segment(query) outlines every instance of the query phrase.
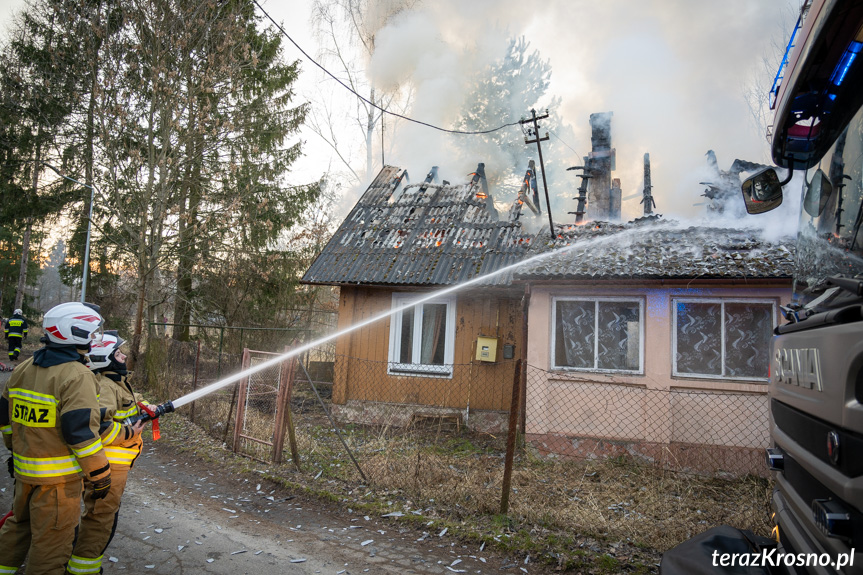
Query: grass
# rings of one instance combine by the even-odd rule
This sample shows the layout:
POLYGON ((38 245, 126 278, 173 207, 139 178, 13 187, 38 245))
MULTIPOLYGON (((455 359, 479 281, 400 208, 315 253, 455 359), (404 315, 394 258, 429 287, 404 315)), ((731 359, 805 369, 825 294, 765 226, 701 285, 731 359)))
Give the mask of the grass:
MULTIPOLYGON (((262 464, 271 458, 269 447, 245 440, 240 448, 257 461, 235 457, 222 442, 232 443, 232 385, 197 401, 194 426, 182 417, 166 418, 164 425, 180 425, 190 428, 178 433, 165 432, 167 438, 197 436, 192 448, 196 455, 255 472, 294 490, 371 514, 403 513, 396 520, 430 532, 446 529, 449 535, 504 550, 563 571, 591 573, 654 573, 662 552, 711 527, 726 524, 769 536, 769 481, 755 477, 725 479, 671 472, 622 457, 606 460, 543 459, 528 448, 517 451, 507 514, 500 512, 504 468, 505 438, 453 429, 442 425, 415 425, 411 427, 348 425, 338 430, 362 469, 365 479, 358 472, 309 387, 295 386, 291 407, 301 462, 299 472, 286 446, 282 465, 262 464)), ((270 440, 273 416, 263 408, 247 411, 246 430, 261 440, 270 440)), ((167 372, 159 390, 169 388, 167 372)))
MULTIPOLYGON (((768 507, 770 484, 761 478, 746 477, 732 481, 666 471, 620 459, 601 461, 552 461, 523 453, 517 458, 513 476, 509 512, 500 514, 503 459, 486 438, 474 436, 446 437, 425 445, 418 435, 355 426, 342 432, 369 481, 363 481, 329 427, 302 424, 297 430, 303 469, 299 473, 290 461, 279 466, 265 465, 234 456, 199 429, 195 449, 199 456, 217 458, 222 466, 229 457, 288 488, 372 514, 403 513, 399 520, 430 531, 448 529, 448 534, 489 545, 568 571, 599 573, 654 573, 662 552, 694 535, 719 524, 729 524, 767 536, 770 530, 768 507)), ((181 417, 171 417, 164 424, 193 426, 181 417)), ((189 430, 163 435, 187 437, 189 430)))

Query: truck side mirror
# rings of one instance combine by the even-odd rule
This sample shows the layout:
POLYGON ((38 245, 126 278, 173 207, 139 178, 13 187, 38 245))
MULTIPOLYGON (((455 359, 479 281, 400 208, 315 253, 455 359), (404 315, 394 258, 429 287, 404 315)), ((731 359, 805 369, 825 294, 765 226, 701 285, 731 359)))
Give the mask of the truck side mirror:
POLYGON ((818 217, 823 211, 833 191, 833 186, 828 177, 820 168, 819 168, 808 185, 803 202, 803 206, 806 213, 813 217, 818 217))
POLYGON ((777 208, 782 202, 782 185, 790 180, 790 176, 785 182, 781 182, 774 168, 764 168, 745 180, 742 185, 743 197, 747 212, 751 214, 760 214, 777 208))

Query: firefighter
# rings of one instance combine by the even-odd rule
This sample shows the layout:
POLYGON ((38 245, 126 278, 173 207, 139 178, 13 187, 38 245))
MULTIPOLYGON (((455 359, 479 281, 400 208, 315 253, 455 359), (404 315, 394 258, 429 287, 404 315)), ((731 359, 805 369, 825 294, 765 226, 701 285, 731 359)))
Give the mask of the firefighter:
POLYGON ((140 434, 144 424, 139 421, 132 426, 127 423, 141 415, 137 403, 142 398, 134 393, 127 379, 126 356, 119 350, 125 341, 114 331, 105 331, 101 341, 94 344, 89 355, 89 367, 99 378, 102 415, 102 442, 111 467, 111 488, 105 499, 94 499, 89 495, 93 488, 89 486, 85 489, 84 501, 85 511, 80 522, 78 537, 67 567, 68 572, 76 575, 101 573, 103 553, 114 536, 122 497, 129 471, 141 451, 142 441, 140 434))
POLYGON ((111 483, 111 469, 100 438, 100 412, 97 377, 85 366, 92 339, 98 338, 103 320, 97 308, 79 303, 66 303, 54 307, 45 314, 43 324, 45 335, 40 341, 45 344, 14 371, 0 397, 0 427, 6 447, 12 452, 10 468, 15 480, 12 515, 0 529, 0 574, 15 574, 27 555, 27 575, 62 575, 71 554, 80 514, 82 479, 91 487, 91 497, 99 499, 108 495, 111 483))
POLYGON ((19 355, 21 351, 22 340, 28 336, 28 325, 26 321, 23 317, 21 309, 15 309, 12 316, 7 319, 4 328, 4 334, 8 344, 8 355, 10 361, 17 361, 19 355))

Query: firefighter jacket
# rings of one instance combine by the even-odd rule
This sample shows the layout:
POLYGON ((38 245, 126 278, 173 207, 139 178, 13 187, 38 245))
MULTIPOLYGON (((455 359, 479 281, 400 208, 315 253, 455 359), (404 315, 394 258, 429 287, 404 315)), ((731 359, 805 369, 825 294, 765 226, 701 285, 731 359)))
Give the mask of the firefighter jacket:
POLYGON ((80 360, 81 356, 74 346, 47 346, 35 351, 34 356, 15 369, 0 397, 0 427, 6 447, 13 452, 15 478, 29 484, 57 484, 80 480, 81 473, 87 481, 96 482, 110 475, 110 467, 99 436, 100 412, 98 401, 98 384, 95 376, 80 360))
POLYGON ((99 379, 101 414, 101 437, 105 452, 112 467, 131 467, 141 451, 143 443, 140 435, 134 436, 131 430, 131 425, 136 417, 141 415, 137 402, 141 399, 132 389, 125 376, 112 372, 102 372, 96 375, 99 379))
POLYGON ((6 320, 4 328, 4 335, 8 340, 9 336, 26 337, 28 333, 28 325, 25 319, 20 314, 16 314, 6 320))

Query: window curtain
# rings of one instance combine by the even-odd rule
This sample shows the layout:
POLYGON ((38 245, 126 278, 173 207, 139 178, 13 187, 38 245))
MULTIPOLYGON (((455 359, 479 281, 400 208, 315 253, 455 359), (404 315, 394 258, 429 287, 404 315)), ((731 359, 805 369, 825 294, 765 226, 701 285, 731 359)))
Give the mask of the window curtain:
POLYGON ((443 365, 444 361, 445 338, 442 336, 445 332, 446 322, 446 304, 427 304, 423 306, 422 313, 421 357, 420 363, 426 365, 443 365))
POLYGON ((557 304, 555 365, 589 369, 594 367, 594 349, 595 301, 559 301, 557 304))
POLYGON ((639 369, 639 306, 630 302, 600 302, 599 304, 597 359, 597 367, 601 369, 616 369, 635 370, 639 369))
POLYGON ((676 354, 676 364, 677 374, 691 374, 722 375, 721 338, 721 303, 676 302, 676 335, 677 339, 676 354))
POLYGON ((743 377, 768 378, 770 340, 773 326, 772 315, 772 306, 761 304, 725 303, 726 375, 730 377, 743 377))

